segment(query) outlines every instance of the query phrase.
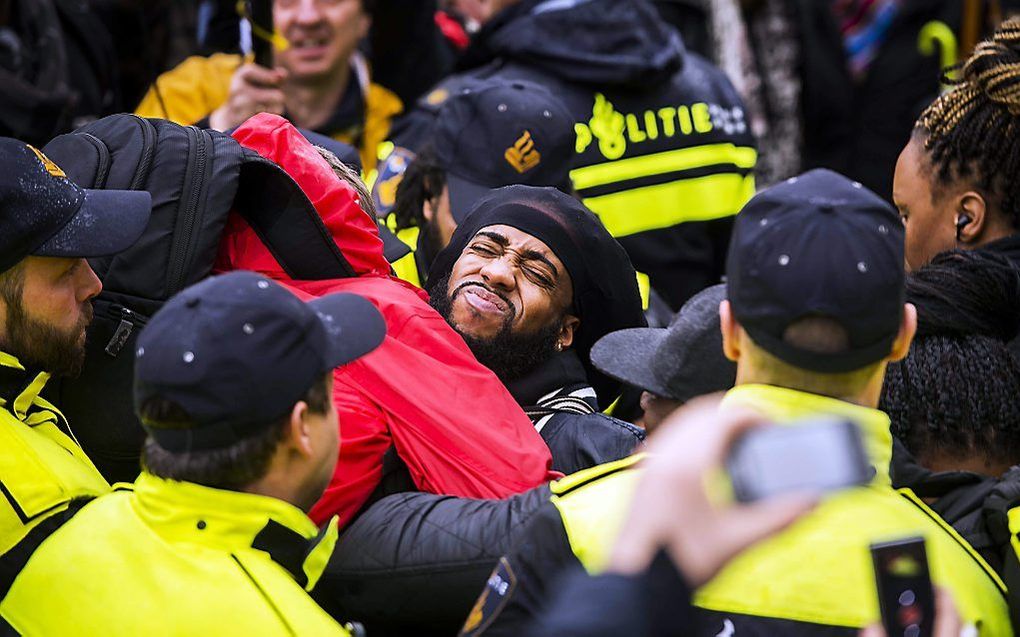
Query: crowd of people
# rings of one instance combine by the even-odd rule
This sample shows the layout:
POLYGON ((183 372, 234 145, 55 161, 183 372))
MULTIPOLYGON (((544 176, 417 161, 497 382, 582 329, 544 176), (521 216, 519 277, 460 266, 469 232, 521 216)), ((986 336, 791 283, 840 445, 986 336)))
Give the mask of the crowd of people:
POLYGON ((189 0, 185 2, 0 0, 0 332, 0 635, 557 635, 811 635, 1010 636, 1020 629, 1020 183, 1020 23, 1010 2, 967 0, 189 0), (821 417, 851 423, 866 478, 831 489, 811 484, 747 503, 735 490, 734 450, 769 428, 808 429, 821 417), (922 537, 935 602, 881 599, 870 552, 875 543, 922 537))

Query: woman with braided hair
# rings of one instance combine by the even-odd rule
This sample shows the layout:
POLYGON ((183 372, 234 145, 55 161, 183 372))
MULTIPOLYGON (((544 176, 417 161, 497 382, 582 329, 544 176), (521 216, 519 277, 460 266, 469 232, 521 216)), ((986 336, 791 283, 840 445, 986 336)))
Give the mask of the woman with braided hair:
POLYGON ((908 270, 919 268, 940 252, 956 247, 968 249, 982 247, 1000 252, 1020 267, 1020 85, 1020 18, 1005 21, 991 38, 978 44, 970 58, 964 63, 960 78, 952 90, 938 98, 924 110, 917 122, 911 139, 900 155, 895 170, 893 197, 906 227, 906 258, 908 270))
POLYGON ((906 300, 917 307, 918 331, 907 357, 887 367, 880 408, 890 416, 892 432, 897 439, 891 473, 895 487, 910 487, 994 564, 1002 560, 1000 552, 990 550, 982 512, 986 500, 1012 465, 1020 464, 1020 364, 1006 344, 1015 337, 1020 319, 1020 274, 1004 257, 982 250, 954 250, 940 254, 907 278, 906 300))

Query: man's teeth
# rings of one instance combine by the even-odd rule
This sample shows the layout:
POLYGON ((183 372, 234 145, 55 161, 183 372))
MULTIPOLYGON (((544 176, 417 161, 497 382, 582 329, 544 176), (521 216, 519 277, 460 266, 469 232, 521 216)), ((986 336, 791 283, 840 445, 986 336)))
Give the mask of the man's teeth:
POLYGON ((292 43, 296 48, 311 48, 325 46, 328 42, 324 39, 306 39, 302 40, 298 40, 292 43))

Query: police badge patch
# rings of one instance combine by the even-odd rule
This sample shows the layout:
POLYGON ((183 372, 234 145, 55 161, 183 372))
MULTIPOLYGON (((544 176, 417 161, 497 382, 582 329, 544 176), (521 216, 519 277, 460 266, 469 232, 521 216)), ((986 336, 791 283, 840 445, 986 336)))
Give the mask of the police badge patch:
POLYGON ((489 578, 484 589, 469 614, 466 621, 459 634, 462 637, 475 637, 485 630, 492 621, 502 610, 509 600, 517 585, 517 578, 507 559, 503 556, 489 578))

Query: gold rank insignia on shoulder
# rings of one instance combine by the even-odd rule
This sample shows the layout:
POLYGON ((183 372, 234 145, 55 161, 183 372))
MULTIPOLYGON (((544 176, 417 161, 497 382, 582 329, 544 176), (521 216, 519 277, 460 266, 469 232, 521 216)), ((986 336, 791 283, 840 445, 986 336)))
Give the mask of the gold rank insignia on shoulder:
POLYGON ((504 156, 506 160, 517 172, 522 174, 539 165, 541 160, 541 155, 535 147, 535 143, 531 135, 530 131, 525 130, 512 146, 506 149, 504 156))
POLYGON ((65 178, 67 177, 63 170, 39 150, 30 145, 26 144, 36 155, 48 173, 55 177, 65 178))

